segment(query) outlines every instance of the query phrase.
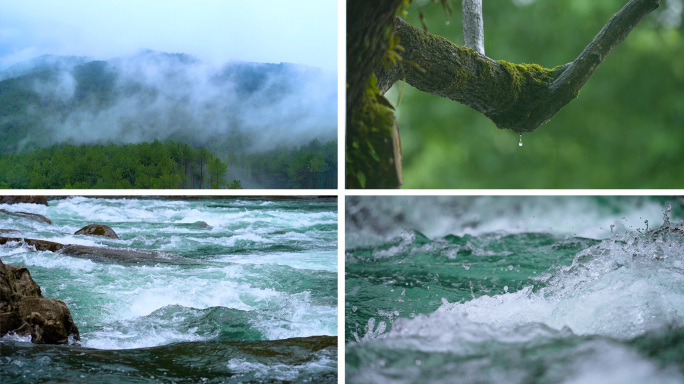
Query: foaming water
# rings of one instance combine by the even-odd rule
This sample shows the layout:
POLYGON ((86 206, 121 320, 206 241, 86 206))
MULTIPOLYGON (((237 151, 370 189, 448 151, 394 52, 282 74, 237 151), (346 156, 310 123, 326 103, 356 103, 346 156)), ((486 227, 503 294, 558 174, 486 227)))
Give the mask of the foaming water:
POLYGON ((593 197, 579 198, 567 196, 511 196, 461 197, 457 199, 447 196, 437 196, 426 199, 421 196, 348 197, 346 207, 346 243, 348 247, 355 247, 382 244, 399 235, 405 229, 416 230, 432 238, 450 235, 478 235, 500 231, 509 233, 532 232, 545 232, 557 234, 571 234, 582 237, 605 238, 610 235, 610 226, 614 225, 616 230, 634 229, 633 225, 641 225, 644 219, 650 217, 656 218, 661 216, 664 204, 662 199, 652 199, 641 197, 593 197))
MULTIPOLYGON (((527 232, 516 227, 491 233, 456 235, 432 238, 415 231, 409 231, 382 245, 347 249, 347 379, 351 382, 413 382, 420 380, 450 383, 456 373, 465 382, 669 383, 684 381, 684 349, 680 342, 684 324, 684 227, 671 218, 678 206, 672 212, 662 204, 656 214, 639 218, 640 229, 617 229, 615 224, 603 239, 586 239, 573 233, 562 235, 555 230, 544 233, 527 232), (645 220, 655 223, 665 213, 662 226, 654 230, 647 229, 645 220)), ((575 217, 585 214, 572 209, 589 203, 572 200, 566 207, 575 217)), ((637 211, 652 203, 635 198, 637 211)), ((617 199, 609 204, 629 204, 629 199, 617 199)), ((617 210, 620 219, 630 206, 617 210)), ((570 221, 581 222, 582 218, 572 217, 570 221)), ((611 222, 601 217, 600 223, 611 222)))
MULTIPOLYGON (((0 227, 21 231, 10 236, 113 249, 163 251, 154 258, 119 258, 72 256, 58 252, 40 251, 21 243, 0 246, 0 256, 5 264, 26 265, 45 296, 58 298, 67 304, 80 331, 82 347, 100 350, 139 350, 147 348, 158 348, 179 343, 208 343, 242 341, 259 342, 337 334, 337 220, 337 205, 334 199, 215 198, 180 200, 149 198, 99 198, 72 197, 63 199, 51 199, 48 207, 28 204, 0 206, 9 211, 20 211, 41 214, 52 220, 52 224, 30 221, 0 214, 0 227), (91 223, 106 224, 113 228, 120 239, 75 235, 75 231, 91 223)), ((264 364, 263 377, 312 377, 309 371, 321 371, 325 377, 336 370, 332 357, 310 357, 297 364, 286 361, 287 352, 281 360, 265 361, 249 354, 241 358, 246 364, 264 364)), ((0 344, 15 342, 20 351, 25 340, 9 335, 0 339, 0 344)), ((36 363, 29 358, 12 362, 29 366, 36 363)), ((237 365, 232 374, 244 376, 237 365)), ((213 359, 208 355, 197 359, 213 359)))

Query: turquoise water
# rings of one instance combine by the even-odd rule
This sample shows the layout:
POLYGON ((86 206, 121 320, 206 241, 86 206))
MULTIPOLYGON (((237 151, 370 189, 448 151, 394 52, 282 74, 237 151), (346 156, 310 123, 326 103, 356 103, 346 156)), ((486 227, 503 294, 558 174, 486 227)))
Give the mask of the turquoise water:
POLYGON ((684 203, 683 198, 605 197, 421 197, 348 197, 346 205, 346 247, 345 348, 347 381, 355 383, 379 382, 398 383, 429 382, 468 383, 684 383, 684 203))
POLYGON ((0 371, 3 383, 51 381, 58 382, 259 382, 336 382, 337 373, 337 201, 333 198, 214 198, 190 199, 70 197, 50 200, 48 207, 28 204, 0 205, 2 209, 42 214, 54 222, 50 225, 0 214, 0 228, 21 230, 21 237, 49 240, 57 243, 162 251, 158 259, 127 261, 73 257, 51 252, 36 252, 26 247, 0 247, 0 256, 5 264, 26 265, 45 296, 61 299, 67 304, 80 331, 82 347, 32 345, 16 335, 0 338, 1 358, 0 371), (80 228, 92 222, 111 226, 121 239, 72 235, 80 228))

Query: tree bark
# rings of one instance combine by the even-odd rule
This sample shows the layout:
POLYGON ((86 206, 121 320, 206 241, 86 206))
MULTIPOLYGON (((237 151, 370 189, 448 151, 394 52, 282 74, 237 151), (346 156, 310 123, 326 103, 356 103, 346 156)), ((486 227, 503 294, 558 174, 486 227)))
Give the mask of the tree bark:
POLYGON ((388 68, 381 66, 376 67, 379 91, 384 94, 396 81, 403 79, 408 83, 420 90, 460 102, 482 113, 493 121, 498 128, 509 129, 521 134, 533 131, 546 122, 578 95, 580 89, 615 47, 620 44, 644 17, 659 6, 661 0, 631 0, 617 13, 608 22, 573 62, 551 69, 532 64, 514 64, 504 61, 496 61, 469 48, 458 46, 441 37, 428 34, 399 18, 395 18, 395 35, 399 37, 403 52, 399 52, 403 59, 399 64, 388 68))
POLYGON ((473 49, 480 54, 485 55, 484 42, 484 35, 482 9, 482 0, 462 0, 462 19, 464 42, 464 46, 473 49))
POLYGON ((376 68, 387 64, 387 56, 391 49, 393 38, 394 17, 405 0, 347 0, 347 98, 346 161, 346 188, 398 188, 401 184, 401 157, 398 132, 392 106, 380 94, 374 72, 376 68))

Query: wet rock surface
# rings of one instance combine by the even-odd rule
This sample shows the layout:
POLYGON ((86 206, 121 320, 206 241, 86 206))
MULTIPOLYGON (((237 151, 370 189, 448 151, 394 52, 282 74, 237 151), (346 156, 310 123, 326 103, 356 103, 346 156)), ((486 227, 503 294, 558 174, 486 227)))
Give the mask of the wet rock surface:
POLYGON ((167 262, 182 263, 186 261, 192 264, 192 260, 183 257, 172 253, 148 250, 142 250, 119 248, 97 247, 80 245, 62 244, 45 240, 0 236, 0 245, 11 245, 18 246, 28 245, 34 247, 36 251, 43 251, 58 252, 69 256, 104 261, 143 262, 167 262))
POLYGON ((90 224, 80 229, 73 234, 78 235, 85 235, 102 236, 115 239, 119 239, 118 235, 115 232, 112 228, 106 225, 98 224, 90 224))
POLYGON ((47 200, 47 196, 0 196, 0 204, 14 204, 27 203, 38 204, 48 206, 47 200))
POLYGON ((27 268, 23 266, 6 265, 0 261, 0 337, 12 331, 21 336, 31 336, 31 341, 36 344, 67 344, 70 337, 74 342, 80 340, 80 334, 65 303, 60 300, 44 297, 39 286, 32 278, 27 268))
POLYGON ((21 246, 22 244, 26 244, 34 247, 36 251, 48 251, 55 252, 59 250, 64 247, 64 245, 57 243, 44 240, 22 238, 16 237, 8 237, 0 236, 0 245, 5 245, 8 243, 16 243, 17 246, 21 246))
POLYGON ((0 213, 12 216, 24 218, 34 221, 47 223, 48 224, 52 224, 52 221, 44 216, 38 214, 23 212, 12 212, 2 209, 0 209, 0 213))

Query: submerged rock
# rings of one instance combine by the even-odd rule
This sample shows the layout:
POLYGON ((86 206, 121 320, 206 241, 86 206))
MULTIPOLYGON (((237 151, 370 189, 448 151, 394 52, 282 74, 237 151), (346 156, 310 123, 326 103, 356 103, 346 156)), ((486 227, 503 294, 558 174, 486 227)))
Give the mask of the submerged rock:
POLYGON ((78 235, 89 235, 102 236, 110 238, 119 239, 119 238, 112 228, 106 225, 98 224, 90 224, 80 229, 73 234, 78 235))
POLYGON ((58 252, 69 256, 97 260, 107 261, 109 260, 129 262, 152 262, 195 263, 191 260, 172 253, 148 250, 141 250, 117 248, 98 247, 57 243, 44 240, 0 236, 0 245, 11 243, 16 243, 16 246, 21 246, 25 244, 34 247, 36 251, 45 251, 58 252))
POLYGON ((21 231, 13 229, 0 229, 0 234, 21 234, 21 231))
POLYGON ((174 254, 155 251, 137 250, 132 249, 112 248, 77 245, 63 245, 58 251, 59 253, 74 257, 85 258, 93 260, 110 260, 132 262, 150 261, 155 262, 178 262, 183 261, 183 258, 174 254))
POLYGON ((0 204, 13 204, 26 203, 39 204, 43 205, 48 206, 47 200, 47 196, 0 196, 0 204))
POLYGON ((193 225, 199 228, 204 229, 213 229, 213 227, 207 223, 203 221, 198 221, 194 223, 193 224, 193 225))
POLYGON ((23 266, 6 265, 0 261, 0 337, 12 331, 21 336, 31 336, 31 341, 36 344, 68 344, 70 336, 73 341, 80 340, 80 334, 65 303, 57 299, 43 297, 40 287, 32 278, 27 268, 23 266))
POLYGON ((38 251, 48 251, 55 252, 59 250, 65 246, 61 244, 44 240, 31 239, 25 238, 20 238, 8 237, 0 236, 0 245, 3 245, 9 242, 15 242, 20 245, 25 244, 32 246, 38 251))
POLYGON ((23 212, 12 212, 2 209, 0 209, 0 213, 3 213, 12 216, 20 217, 35 221, 44 222, 48 224, 52 224, 51 220, 50 220, 44 216, 38 214, 23 212))

